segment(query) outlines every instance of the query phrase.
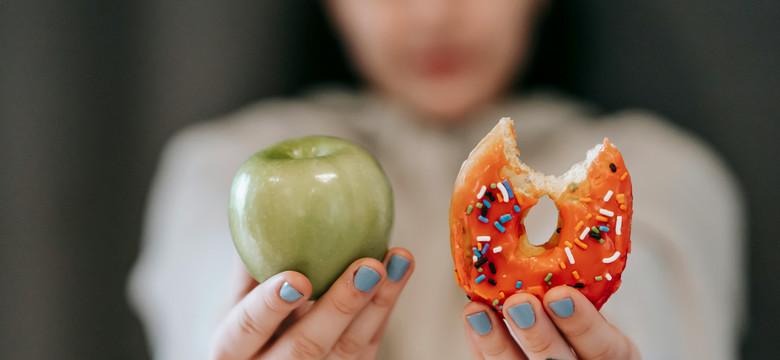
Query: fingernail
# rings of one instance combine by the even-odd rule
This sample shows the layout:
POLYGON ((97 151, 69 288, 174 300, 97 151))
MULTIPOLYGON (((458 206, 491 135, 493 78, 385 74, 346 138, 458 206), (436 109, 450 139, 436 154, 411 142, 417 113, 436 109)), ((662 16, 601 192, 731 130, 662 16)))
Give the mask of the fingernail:
POLYGON ((407 270, 411 262, 405 258, 398 255, 392 255, 389 261, 387 268, 387 273, 388 279, 392 282, 397 282, 403 277, 407 270))
POLYGON ((490 320, 484 311, 482 312, 466 316, 471 326, 477 334, 481 335, 485 335, 491 330, 492 326, 490 320))
POLYGON ((570 316, 573 314, 574 310, 573 306, 573 302, 571 298, 564 298, 564 299, 549 303, 550 307, 557 316, 565 318, 570 316))
POLYGON ((356 288, 361 291, 366 292, 371 291, 382 276, 374 270, 370 268, 365 266, 361 266, 358 270, 354 277, 354 283, 356 288))
POLYGON ((287 282, 284 282, 280 290, 279 294, 281 298, 288 302, 294 302, 304 296, 299 292, 287 282))
POLYGON ((535 317, 532 306, 527 302, 509 308, 507 311, 512 319, 517 325, 519 327, 523 329, 531 327, 535 321, 535 317))

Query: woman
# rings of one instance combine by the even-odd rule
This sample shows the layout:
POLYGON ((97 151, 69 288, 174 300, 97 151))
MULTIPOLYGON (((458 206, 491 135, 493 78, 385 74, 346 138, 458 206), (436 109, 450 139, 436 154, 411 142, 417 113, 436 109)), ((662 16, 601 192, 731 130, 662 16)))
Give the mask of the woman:
MULTIPOLYGON (((590 108, 558 96, 537 94, 514 97, 507 94, 509 84, 526 64, 535 23, 545 3, 538 1, 390 1, 330 0, 325 4, 358 70, 367 82, 364 92, 354 93, 328 89, 294 101, 266 101, 228 116, 184 131, 167 147, 150 201, 144 248, 131 279, 131 293, 147 326, 156 358, 166 359, 214 357, 227 359, 264 358, 381 358, 385 359, 528 358, 640 358, 733 358, 742 303, 739 297, 742 272, 739 262, 742 215, 733 180, 720 161, 699 142, 646 113, 628 112, 598 118, 590 108), (520 152, 529 164, 546 173, 561 173, 606 135, 619 146, 632 172, 635 192, 634 243, 622 287, 603 309, 606 319, 577 292, 567 287, 553 288, 542 301, 522 293, 509 298, 505 309, 516 308, 504 324, 484 304, 468 302, 453 281, 448 239, 447 212, 452 183, 462 160, 502 115, 515 118, 520 152), (311 287, 303 275, 287 271, 259 285, 251 280, 237 260, 227 229, 226 208, 229 185, 236 168, 253 152, 278 140, 310 134, 334 135, 356 141, 373 153, 384 167, 394 187, 397 214, 390 250, 384 263, 369 259, 356 260, 321 300, 312 305, 306 302, 311 287), (380 280, 367 283, 358 270, 364 268, 380 280)), ((540 216, 555 217, 554 211, 540 216)))

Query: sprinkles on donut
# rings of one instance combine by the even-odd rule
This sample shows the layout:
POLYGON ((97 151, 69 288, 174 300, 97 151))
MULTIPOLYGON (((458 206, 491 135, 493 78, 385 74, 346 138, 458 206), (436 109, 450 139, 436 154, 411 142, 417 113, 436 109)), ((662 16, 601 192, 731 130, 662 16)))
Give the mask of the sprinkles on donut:
POLYGON ((532 169, 520 161, 512 120, 504 117, 472 152, 461 168, 454 187, 450 210, 450 240, 456 281, 472 300, 485 302, 500 311, 506 298, 517 292, 528 292, 540 298, 552 287, 566 285, 577 288, 599 309, 619 287, 630 248, 632 205, 631 180, 620 153, 607 139, 589 151, 585 159, 560 176, 545 175, 532 169), (538 199, 547 194, 559 210, 558 224, 547 243, 536 246, 528 241, 523 221, 538 199))

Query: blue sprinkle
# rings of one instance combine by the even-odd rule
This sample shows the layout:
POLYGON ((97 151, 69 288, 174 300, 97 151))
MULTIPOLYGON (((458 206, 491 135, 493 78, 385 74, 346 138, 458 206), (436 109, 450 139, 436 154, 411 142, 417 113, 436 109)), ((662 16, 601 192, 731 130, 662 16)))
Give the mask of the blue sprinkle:
POLYGON ((494 222, 494 226, 501 232, 503 233, 505 232, 505 228, 498 222, 494 222))
POLYGON ((608 232, 610 230, 609 227, 605 226, 601 225, 603 226, 599 226, 599 231, 602 232, 608 232))
POLYGON ((499 308, 499 310, 502 310, 503 309, 503 305, 500 305, 499 308))
POLYGON ((483 274, 481 275, 479 275, 475 280, 475 281, 477 284, 484 280, 487 277, 483 274))
POLYGON ((484 256, 486 254, 490 244, 489 243, 485 243, 482 250, 482 256, 484 256))
POLYGON ((530 183, 530 178, 529 176, 526 180, 526 183, 530 183))
POLYGON ((507 191, 508 195, 508 196, 510 199, 514 197, 512 188, 507 180, 503 180, 503 182, 502 182, 507 191))
POLYGON ((472 248, 474 255, 477 255, 477 257, 481 257, 481 252, 475 247, 472 248))
POLYGON ((485 207, 490 208, 491 206, 490 202, 487 200, 483 200, 483 205, 484 203, 485 207))
POLYGON ((516 284, 516 288, 519 288, 517 289, 521 288, 522 284, 522 282, 521 281, 517 281, 516 284))
POLYGON ((518 205, 514 205, 514 208, 513 208, 515 212, 519 212, 521 210, 519 206, 518 205))
POLYGON ((479 217, 478 215, 478 220, 484 223, 488 223, 489 220, 486 218, 480 215, 479 217))
POLYGON ((499 220, 502 224, 505 223, 511 219, 513 217, 509 214, 505 214, 501 216, 500 216, 499 220))

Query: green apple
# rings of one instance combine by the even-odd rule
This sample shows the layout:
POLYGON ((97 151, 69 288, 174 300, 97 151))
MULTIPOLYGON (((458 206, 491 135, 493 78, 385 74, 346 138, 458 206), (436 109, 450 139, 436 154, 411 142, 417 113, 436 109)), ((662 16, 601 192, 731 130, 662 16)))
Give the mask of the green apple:
POLYGON ((248 270, 257 281, 262 282, 280 271, 291 270, 300 272, 309 278, 313 287, 312 300, 322 295, 353 261, 366 256, 381 260, 386 252, 394 215, 392 190, 388 179, 377 161, 360 146, 338 138, 322 136, 311 136, 282 141, 254 154, 240 167, 232 182, 229 203, 229 223, 234 244, 248 270))

